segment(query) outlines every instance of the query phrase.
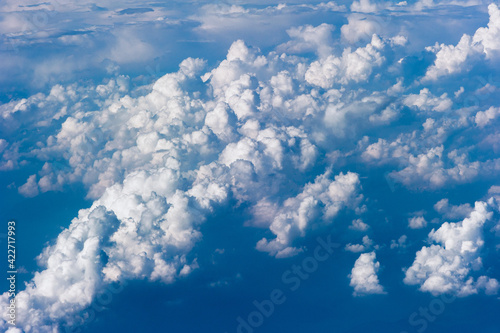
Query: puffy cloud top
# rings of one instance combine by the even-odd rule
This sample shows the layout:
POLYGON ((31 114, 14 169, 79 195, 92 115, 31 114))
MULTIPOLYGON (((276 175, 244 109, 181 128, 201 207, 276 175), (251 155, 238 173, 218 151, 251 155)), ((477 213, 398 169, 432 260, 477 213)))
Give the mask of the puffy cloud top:
POLYGON ((359 258, 356 261, 349 277, 351 278, 350 286, 354 288, 353 296, 362 296, 370 294, 385 294, 384 288, 380 284, 377 274, 380 268, 380 263, 376 260, 376 256, 375 252, 361 254, 359 258))
MULTIPOLYGON (((187 20, 173 21, 162 8, 112 8, 102 9, 113 23, 125 21, 136 28, 142 24, 154 35, 148 24, 178 26, 198 24, 192 32, 212 40, 228 27, 240 31, 250 24, 258 31, 272 35, 262 23, 272 17, 282 25, 285 42, 279 38, 259 47, 231 34, 220 60, 191 58, 181 61, 178 69, 140 84, 144 77, 118 75, 122 66, 156 56, 157 46, 142 40, 137 30, 118 33, 105 43, 86 30, 72 35, 54 36, 36 32, 32 38, 55 38, 61 43, 80 45, 81 39, 109 45, 96 62, 107 71, 108 78, 97 84, 87 83, 55 84, 45 92, 13 99, 1 105, 0 170, 25 172, 24 183, 8 185, 29 198, 51 191, 65 191, 70 183, 83 183, 92 207, 82 210, 38 258, 41 268, 18 295, 19 327, 25 331, 53 332, 61 328, 61 323, 75 324, 74 316, 91 304, 96 295, 112 282, 139 279, 172 283, 202 266, 194 246, 203 239, 202 224, 223 204, 243 211, 248 220, 241 223, 244 228, 261 228, 252 248, 279 259, 305 252, 308 236, 335 227, 346 239, 345 251, 360 253, 349 276, 355 296, 386 293, 378 278, 379 264, 372 249, 400 254, 411 248, 419 231, 407 230, 409 235, 391 235, 391 244, 383 244, 375 230, 395 227, 396 223, 372 220, 380 191, 364 192, 365 182, 371 187, 379 175, 392 191, 412 191, 424 196, 434 190, 461 190, 461 185, 479 180, 489 184, 500 172, 497 124, 499 111, 493 96, 499 85, 491 80, 478 87, 467 77, 453 84, 446 81, 446 75, 459 75, 479 64, 490 70, 498 53, 499 10, 495 4, 489 5, 489 26, 477 29, 473 36, 464 35, 457 45, 437 44, 426 49, 437 54, 434 61, 416 56, 411 49, 420 47, 406 24, 395 29, 381 23, 377 14, 399 19, 418 10, 431 8, 434 3, 424 2, 411 6, 354 1, 350 12, 334 3, 267 6, 208 5, 187 20), (306 17, 311 11, 339 15, 342 28, 324 23, 290 25, 291 14, 306 17), (475 105, 465 103, 469 97, 481 96, 475 105), (416 62, 416 74, 407 67, 416 62)), ((485 235, 486 226, 498 204, 494 198, 486 202, 449 204, 449 199, 432 197, 435 211, 448 221, 427 236, 431 245, 422 247, 405 273, 404 282, 434 294, 450 293, 465 296, 483 291, 495 295, 500 287, 497 280, 482 271, 487 239, 500 229, 496 224, 491 235, 485 235)), ((76 64, 53 60, 37 69, 39 79, 55 71, 75 73, 76 64)), ((436 222, 414 213, 403 225, 417 230, 436 222)), ((0 25, 15 41, 19 22, 10 18, 0 25)), ((10 1, 2 5, 5 11, 16 10, 17 6, 10 1)), ((7 329, 7 316, 3 313, 0 328, 7 329)), ((0 306, 5 306, 9 299, 5 293, 0 298, 0 306)), ((101 11, 86 3, 90 11, 101 11)), ((497 196, 493 186, 490 195, 497 196)))
POLYGON ((410 268, 406 269, 405 284, 419 284, 422 291, 430 292, 435 295, 446 293, 453 293, 459 296, 465 296, 476 293, 482 289, 488 294, 496 294, 500 286, 497 280, 486 276, 481 276, 476 280, 469 275, 472 271, 481 269, 482 263, 479 250, 484 246, 484 240, 482 234, 482 229, 486 221, 490 219, 493 215, 486 202, 476 202, 474 209, 467 218, 460 222, 454 223, 445 222, 440 228, 429 233, 429 239, 439 245, 426 246, 417 252, 415 260, 410 268))

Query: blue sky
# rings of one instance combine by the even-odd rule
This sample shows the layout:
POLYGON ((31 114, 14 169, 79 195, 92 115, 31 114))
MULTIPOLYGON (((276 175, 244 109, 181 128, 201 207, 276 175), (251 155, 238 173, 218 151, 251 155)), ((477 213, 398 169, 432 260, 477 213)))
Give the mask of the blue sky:
MULTIPOLYGON (((377 2, 259 1, 112 2, 7 0, 0 4, 0 184, 3 202, 0 217, 7 231, 7 221, 17 221, 17 323, 11 326, 6 310, 0 317, 0 330, 8 332, 320 332, 498 332, 500 224, 500 106, 497 98, 500 87, 500 10, 497 3, 482 0, 377 2)), ((10 298, 6 292, 0 296, 0 306, 5 310, 10 298)), ((2 280, 2 291, 10 287, 2 280)))

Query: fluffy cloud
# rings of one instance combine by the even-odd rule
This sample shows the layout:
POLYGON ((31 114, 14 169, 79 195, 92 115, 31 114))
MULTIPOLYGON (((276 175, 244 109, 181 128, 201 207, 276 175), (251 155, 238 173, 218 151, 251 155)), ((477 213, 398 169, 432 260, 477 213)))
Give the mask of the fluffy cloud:
POLYGON ((428 50, 436 53, 436 59, 433 65, 427 71, 423 80, 435 80, 442 76, 458 73, 469 67, 468 62, 475 57, 483 56, 489 59, 497 57, 500 49, 500 43, 498 42, 500 35, 500 11, 497 5, 492 3, 488 6, 488 10, 490 18, 488 26, 477 29, 473 37, 464 34, 456 46, 452 45, 437 44, 433 47, 429 47, 428 50))
MULTIPOLYGON (((37 272, 31 282, 27 284, 25 290, 18 293, 16 297, 18 314, 17 321, 20 327, 27 331, 31 331, 31 326, 41 331, 52 331, 53 318, 64 319, 71 321, 67 316, 77 311, 82 310, 91 303, 97 290, 102 287, 102 279, 100 275, 100 271, 103 265, 102 246, 116 227, 118 222, 112 213, 106 211, 105 207, 97 207, 93 209, 80 211, 79 217, 74 219, 70 227, 62 232, 58 237, 55 244, 46 248, 38 258, 39 264, 46 268, 41 272, 37 272)), ((7 301, 4 293, 2 302, 7 301)))
POLYGON ((497 280, 486 276, 481 276, 476 279, 470 276, 470 272, 479 270, 482 265, 480 251, 484 244, 482 230, 486 221, 492 218, 492 214, 486 202, 476 202, 474 209, 467 218, 460 222, 454 223, 445 222, 438 230, 432 230, 429 234, 429 240, 438 243, 438 245, 424 246, 417 254, 412 266, 406 270, 404 282, 410 285, 420 285, 420 290, 437 295, 444 293, 451 293, 463 296, 478 293, 478 291, 484 289, 487 294, 496 294, 500 286, 497 280))
POLYGON ((31 175, 25 184, 19 187, 18 192, 19 190, 19 193, 27 197, 33 197, 38 195, 39 191, 37 181, 37 176, 35 175, 31 175))
POLYGON ((330 171, 317 177, 314 183, 310 183, 306 185, 301 193, 294 197, 286 199, 283 203, 281 207, 277 207, 276 212, 269 228, 277 237, 270 241, 265 238, 261 239, 257 244, 257 250, 268 252, 277 257, 286 257, 295 254, 302 249, 289 246, 296 237, 304 236, 305 232, 315 220, 321 217, 326 224, 331 223, 332 219, 336 216, 340 209, 346 206, 352 206, 358 201, 356 195, 359 185, 359 179, 357 174, 351 173, 337 175, 333 181, 329 179, 330 171))
POLYGON ((452 101, 448 98, 446 93, 438 97, 435 96, 430 93, 429 89, 425 88, 420 91, 420 94, 411 94, 406 97, 403 102, 406 106, 411 107, 415 107, 423 111, 434 111, 441 112, 446 111, 450 109, 452 105, 452 101))
POLYGON ((402 235, 398 240, 391 240, 390 249, 400 248, 404 248, 408 245, 406 244, 407 240, 407 236, 406 235, 402 235))
MULTIPOLYGON (((355 253, 367 251, 368 249, 372 247, 373 243, 373 242, 368 236, 364 236, 362 240, 362 244, 352 244, 350 243, 345 246, 345 250, 351 252, 355 253)), ((374 247, 377 248, 377 246, 374 247)))
POLYGON ((351 279, 350 286, 354 288, 353 296, 362 296, 370 294, 385 294, 384 288, 380 285, 377 273, 380 268, 380 263, 376 260, 376 256, 375 252, 361 254, 359 258, 356 261, 349 277, 351 279))
POLYGON ((426 227, 427 223, 427 221, 421 216, 415 216, 409 219, 408 220, 408 227, 412 229, 420 229, 426 227))
POLYGON ((371 42, 364 47, 361 47, 352 52, 350 49, 345 49, 341 57, 336 57, 331 55, 325 59, 313 62, 305 74, 305 78, 308 83, 327 89, 332 87, 336 83, 347 83, 351 81, 358 82, 367 80, 372 71, 373 67, 381 66, 385 59, 380 52, 384 46, 384 42, 377 36, 373 34, 371 42))
MULTIPOLYGON (((393 178, 409 186, 415 185, 419 187, 439 188, 450 182, 467 182, 478 176, 481 169, 490 167, 477 162, 470 162, 465 159, 451 159, 453 167, 447 168, 443 160, 443 146, 439 146, 430 149, 423 153, 416 156, 412 155, 408 156, 408 166, 401 170, 390 174, 393 178)), ((497 161, 493 161, 493 169, 497 169, 497 161)))
POLYGON ((353 220, 351 225, 348 227, 351 229, 359 231, 366 231, 369 227, 369 225, 365 223, 360 219, 355 219, 357 220, 353 220))
POLYGON ((485 126, 496 118, 500 115, 500 108, 496 107, 490 107, 490 108, 484 111, 480 111, 476 113, 475 118, 475 122, 479 127, 483 127, 485 126))
POLYGON ((427 49, 436 52, 436 59, 433 66, 428 69, 424 78, 427 80, 434 80, 441 76, 453 74, 462 71, 465 63, 468 58, 477 53, 471 46, 471 37, 467 35, 463 35, 459 42, 456 46, 452 45, 447 45, 441 44, 427 49))
MULTIPOLYGON (((277 258, 293 256, 303 250, 303 240, 313 231, 337 221, 350 229, 365 232, 369 227, 360 184, 374 166, 391 168, 388 178, 409 187, 428 190, 468 182, 488 174, 495 176, 500 169, 500 160, 476 150, 470 140, 494 138, 496 108, 456 108, 450 98, 457 87, 424 87, 422 82, 406 83, 404 38, 385 39, 373 34, 379 27, 369 18, 350 14, 337 43, 334 26, 316 23, 291 27, 287 17, 293 11, 338 11, 346 8, 329 3, 318 5, 282 5, 263 8, 219 5, 207 7, 207 14, 190 18, 201 22, 196 31, 202 36, 213 36, 235 22, 267 29, 260 22, 277 13, 291 40, 274 44, 267 54, 239 39, 232 43, 225 57, 212 68, 205 68, 211 61, 189 58, 181 62, 178 70, 160 77, 148 86, 137 86, 137 79, 116 75, 98 84, 54 85, 48 94, 41 93, 0 105, 2 126, 23 134, 0 140, 1 170, 30 166, 18 193, 27 196, 65 189, 69 183, 83 183, 93 206, 83 211, 38 258, 42 268, 19 295, 19 325, 25 330, 55 331, 61 322, 73 323, 73 315, 88 306, 97 293, 110 283, 130 279, 144 279, 172 283, 199 267, 193 248, 202 239, 201 226, 219 205, 234 203, 249 214, 245 226, 263 228, 264 235, 255 248, 277 258), (468 130, 462 141, 450 140, 453 134, 468 130), (368 38, 361 46, 343 47, 345 41, 352 43, 368 38), (337 218, 343 209, 356 217, 337 218)), ((406 274, 405 283, 420 284, 423 291, 455 291, 463 296, 481 288, 493 294, 499 283, 483 275, 468 283, 469 270, 479 266, 481 214, 487 215, 477 206, 471 217, 457 224, 446 223, 428 237, 439 244, 423 248, 406 274)), ((385 293, 376 276, 380 266, 374 252, 361 254, 350 275, 355 295, 385 293)), ((126 51, 129 41, 118 35, 108 43, 114 48, 108 61, 110 75, 116 71, 115 65, 139 61, 126 51)), ((113 22, 130 18, 167 24, 159 9, 152 12, 126 11, 112 17, 113 22)), ((490 7, 491 25, 478 35, 488 58, 494 57, 495 15, 490 7)), ((454 206, 441 199, 434 208, 446 218, 461 218, 471 210, 467 205, 454 206)), ((378 248, 367 235, 360 244, 348 244, 345 250, 358 253, 378 248)), ((369 1, 353 2, 353 10, 363 12, 377 9, 369 1)), ((142 59, 156 53, 146 41, 137 48, 142 59)), ((408 239, 404 235, 391 242, 390 248, 405 248, 408 239)), ((435 64, 453 72, 461 61, 446 66, 437 60, 435 64)), ((425 220, 417 217, 409 221, 411 226, 422 227, 425 220)), ((0 305, 8 301, 4 293, 0 305)))
POLYGON ((361 0, 359 1, 354 1, 351 5, 350 9, 354 12, 363 12, 367 13, 374 12, 377 10, 377 4, 375 3, 371 3, 370 0, 361 0))
POLYGON ((292 40, 278 47, 277 49, 284 52, 293 54, 295 53, 316 52, 320 58, 326 57, 332 53, 332 43, 333 45, 332 33, 334 26, 324 23, 316 27, 309 25, 291 28, 287 30, 288 35, 292 38, 292 40))
MULTIPOLYGON (((197 268, 196 258, 188 257, 189 252, 201 235, 197 229, 214 205, 225 201, 228 197, 229 181, 225 167, 215 163, 204 165, 191 164, 189 150, 206 142, 196 128, 184 127, 180 133, 168 133, 176 127, 174 119, 184 119, 185 123, 203 124, 204 117, 196 117, 196 104, 178 86, 200 68, 200 62, 190 58, 181 64, 179 72, 168 75, 157 81, 149 95, 134 100, 128 96, 108 103, 108 108, 84 120, 76 114, 63 122, 57 135, 48 137, 47 146, 34 153, 41 157, 61 151, 70 152, 68 168, 73 172, 45 167, 42 171, 54 179, 77 177, 92 184, 90 193, 99 197, 89 209, 81 210, 69 227, 60 234, 55 244, 46 248, 38 260, 43 268, 17 297, 19 311, 18 324, 27 332, 34 326, 41 331, 53 331, 61 320, 73 324, 72 314, 82 310, 90 304, 96 294, 110 282, 134 278, 156 280, 170 283, 197 268), (90 144, 91 136, 97 129, 97 123, 101 132, 109 129, 111 140, 103 140, 103 134, 90 144), (180 173, 181 162, 190 165, 192 179, 180 173), (179 189, 179 183, 190 179, 191 185, 184 191, 179 189), (154 118, 144 113, 145 106, 158 112, 154 118), (179 113, 181 104, 183 110, 189 110, 190 103, 194 114, 179 113), (182 149, 188 160, 181 160, 176 153, 182 149), (107 121, 123 124, 110 130, 107 121), (103 167, 109 171, 110 178, 104 173, 97 173, 103 167), (115 116, 118 109, 122 110, 120 117, 115 116), (126 166, 130 168, 128 173, 123 171, 126 166)), ((47 184, 34 175, 18 190, 25 195, 36 195, 39 187, 43 189, 47 184)), ((196 157, 204 150, 197 149, 196 157)))
POLYGON ((468 203, 460 205, 453 205, 449 204, 449 200, 445 198, 440 200, 434 205, 434 209, 444 217, 451 220, 462 219, 469 215, 473 208, 468 203))
POLYGON ((488 11, 490 18, 488 25, 488 27, 482 27, 478 29, 475 33, 473 37, 473 44, 480 44, 487 58, 492 58, 498 55, 498 51, 500 50, 500 44, 499 40, 500 32, 500 11, 497 5, 492 2, 488 7, 488 11))
MULTIPOLYGON (((496 175, 500 167, 499 160, 493 156, 479 160, 470 160, 469 154, 476 149, 476 145, 471 141, 471 146, 466 146, 459 149, 453 149, 445 148, 446 140, 454 132, 471 126, 469 112, 452 120, 447 115, 438 116, 438 121, 428 117, 420 129, 416 129, 411 133, 400 134, 397 138, 389 141, 380 137, 376 143, 369 144, 367 136, 358 142, 361 152, 361 159, 367 163, 378 165, 395 165, 399 169, 392 171, 389 176, 392 179, 412 188, 429 189, 441 188, 450 184, 457 184, 470 182, 480 177, 488 178, 496 175)), ((481 135, 487 136, 488 132, 481 135)), ((489 140, 485 138, 485 144, 489 140)))
POLYGON ((381 31, 379 24, 371 19, 366 17, 365 15, 356 14, 352 14, 348 16, 348 23, 341 27, 341 35, 343 39, 350 43, 355 43, 361 40, 365 40, 370 38, 373 34, 380 33, 381 31))
POLYGON ((251 225, 265 225, 275 237, 257 242, 257 249, 278 257, 292 256, 300 251, 297 239, 305 236, 313 224, 323 225, 331 223, 339 211, 347 207, 355 209, 361 200, 359 175, 351 172, 333 174, 330 170, 318 174, 313 182, 305 182, 303 173, 314 165, 319 153, 314 136, 307 135, 316 124, 302 121, 322 108, 309 109, 311 103, 324 104, 321 97, 304 89, 307 83, 299 81, 302 64, 293 59, 262 55, 238 40, 229 49, 226 59, 205 75, 201 75, 205 65, 204 60, 188 58, 181 63, 177 72, 166 74, 150 86, 128 91, 128 79, 119 77, 97 86, 55 86, 49 96, 39 95, 10 105, 5 114, 13 114, 12 121, 16 121, 19 112, 33 112, 34 119, 23 126, 40 126, 42 120, 50 131, 42 139, 36 138, 36 148, 19 158, 37 158, 44 163, 38 174, 31 175, 19 191, 28 196, 51 190, 62 190, 67 183, 81 182, 88 187, 88 197, 95 199, 90 209, 81 210, 68 228, 62 232, 54 245, 46 248, 39 260, 43 268, 19 295, 19 308, 28 315, 18 317, 18 324, 26 331, 36 327, 43 331, 55 330, 61 322, 74 323, 72 315, 86 308, 97 293, 110 283, 130 279, 146 279, 172 283, 199 266, 190 249, 201 239, 200 226, 214 207, 231 199, 248 202, 254 215, 251 225), (296 112, 280 114, 292 120, 298 117, 303 125, 285 127, 268 106, 274 104, 278 107, 286 102, 296 106, 296 112), (279 199, 289 194, 290 180, 294 187, 304 187, 298 194, 285 200, 279 199), (274 176, 284 170, 297 175, 293 180, 274 176), (206 88, 208 96, 193 90, 190 86, 206 88), (294 91, 301 85, 303 97, 296 97, 294 91), (270 196, 262 200, 262 193, 270 196))

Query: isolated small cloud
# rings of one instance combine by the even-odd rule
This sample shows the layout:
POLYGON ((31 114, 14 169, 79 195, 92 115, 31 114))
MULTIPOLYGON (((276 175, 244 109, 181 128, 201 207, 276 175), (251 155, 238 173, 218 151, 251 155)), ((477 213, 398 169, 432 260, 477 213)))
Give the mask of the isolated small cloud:
MULTIPOLYGON (((365 235, 362 240, 362 244, 352 244, 350 243, 345 246, 345 250, 349 252, 357 253, 362 252, 369 250, 372 246, 374 241, 370 239, 368 235, 365 235)), ((379 246, 374 246, 375 249, 379 248, 377 247, 379 246)))
POLYGON ((357 220, 353 220, 351 225, 349 227, 350 229, 360 231, 366 231, 369 227, 369 225, 365 223, 360 219, 355 219, 357 220))
POLYGON ((407 245, 407 237, 406 235, 402 235, 398 240, 391 240, 390 249, 403 248, 405 248, 407 245))
POLYGON ((427 222, 423 216, 415 216, 413 217, 408 219, 408 227, 412 229, 419 229, 423 228, 427 226, 427 222))
POLYGON ((353 296, 363 296, 371 294, 385 294, 384 288, 380 285, 378 277, 378 272, 380 268, 380 263, 376 260, 376 256, 375 252, 361 254, 359 258, 356 261, 349 277, 351 279, 350 286, 354 288, 353 296))

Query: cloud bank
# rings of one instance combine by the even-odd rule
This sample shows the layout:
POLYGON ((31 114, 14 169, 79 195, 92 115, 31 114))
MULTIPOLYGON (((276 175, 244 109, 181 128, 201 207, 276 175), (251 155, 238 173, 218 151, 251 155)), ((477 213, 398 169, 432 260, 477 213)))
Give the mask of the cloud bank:
MULTIPOLYGON (((157 56, 156 48, 138 37, 136 29, 116 35, 105 57, 98 57, 99 68, 106 65, 108 77, 97 84, 87 83, 53 84, 48 91, 10 100, 1 106, 0 170, 30 170, 22 184, 14 184, 19 194, 31 198, 52 191, 65 191, 73 183, 82 183, 93 203, 79 214, 37 258, 41 268, 18 295, 18 324, 26 332, 52 332, 75 323, 75 316, 91 304, 97 293, 112 282, 136 279, 174 283, 200 267, 194 248, 203 239, 201 225, 221 207, 243 207, 248 217, 245 226, 263 231, 254 248, 278 259, 295 256, 306 250, 307 236, 335 225, 356 235, 344 248, 350 252, 384 251, 372 229, 382 228, 368 216, 377 193, 365 193, 363 184, 376 173, 382 173, 392 190, 400 188, 420 194, 456 188, 477 181, 490 182, 497 179, 500 168, 498 141, 498 106, 494 96, 498 84, 492 80, 480 81, 480 87, 467 78, 456 84, 446 81, 450 75, 464 75, 480 66, 493 69, 497 59, 499 10, 495 4, 488 6, 489 26, 478 28, 472 38, 465 34, 457 45, 437 44, 419 52, 436 54, 432 61, 419 60, 420 72, 409 71, 408 64, 418 58, 411 51, 412 36, 366 16, 396 9, 392 6, 361 1, 353 3, 340 29, 329 23, 287 25, 285 41, 273 42, 264 51, 240 39, 232 40, 225 56, 212 65, 207 59, 185 58, 175 70, 149 82, 137 83, 138 78, 118 74, 122 65, 157 56), (466 103, 466 97, 482 96, 475 104, 466 103)), ((462 296, 478 293, 497 294, 499 282, 484 272, 482 250, 488 248, 485 224, 494 222, 497 201, 491 193, 488 200, 451 206, 447 198, 439 198, 433 209, 443 217, 460 222, 446 222, 428 234, 429 246, 423 246, 404 275, 404 283, 433 294, 452 293, 462 296)), ((238 22, 235 31, 276 14, 287 24, 287 15, 312 11, 343 13, 348 9, 331 2, 319 5, 284 5, 264 7, 211 5, 189 18, 199 23, 194 31, 202 36, 218 36, 220 29, 238 22)), ((349 276, 355 296, 386 293, 378 278, 379 265, 374 252, 360 254, 349 276)), ((166 20, 163 9, 110 8, 113 23, 134 19, 134 23, 183 24, 166 20)), ((60 43, 80 43, 94 34, 86 32, 57 36, 60 43)), ((422 229, 429 224, 421 215, 402 222, 405 228, 422 229)), ((409 246, 409 236, 399 234, 386 247, 403 249, 409 246)), ((56 69, 64 72, 66 68, 45 63, 35 70, 40 79, 56 69)), ((4 33, 19 33, 18 18, 1 21, 4 33)), ((427 10, 426 1, 400 11, 427 10)), ((16 10, 15 4, 6 2, 4 12, 16 10)), ((0 328, 7 330, 7 317, 2 317, 0 328)), ((9 300, 5 293, 0 297, 0 307, 9 300)))

